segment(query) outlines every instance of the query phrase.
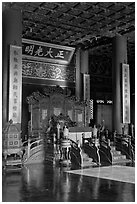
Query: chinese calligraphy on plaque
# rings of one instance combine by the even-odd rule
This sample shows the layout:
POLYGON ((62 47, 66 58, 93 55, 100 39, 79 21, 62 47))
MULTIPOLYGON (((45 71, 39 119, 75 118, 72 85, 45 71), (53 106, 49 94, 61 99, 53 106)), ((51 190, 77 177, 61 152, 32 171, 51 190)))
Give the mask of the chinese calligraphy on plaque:
POLYGON ((10 46, 10 63, 9 86, 9 120, 12 119, 14 123, 20 123, 21 121, 21 104, 22 86, 22 47, 11 45, 10 46))
POLYGON ((56 45, 47 43, 43 43, 29 40, 23 39, 22 46, 22 53, 24 56, 36 58, 40 58, 44 60, 44 59, 50 62, 58 63, 63 64, 68 64, 70 62, 73 55, 75 49, 71 47, 56 45))
POLYGON ((129 65, 127 64, 122 64, 122 95, 123 101, 122 106, 123 104, 123 123, 130 123, 130 89, 129 74, 129 65))

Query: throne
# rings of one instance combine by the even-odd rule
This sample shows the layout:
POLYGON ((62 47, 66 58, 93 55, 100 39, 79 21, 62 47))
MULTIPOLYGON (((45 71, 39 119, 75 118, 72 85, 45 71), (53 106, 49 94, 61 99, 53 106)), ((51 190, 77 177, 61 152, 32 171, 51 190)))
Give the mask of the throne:
POLYGON ((59 122, 62 129, 65 123, 68 127, 83 127, 88 126, 88 122, 89 120, 85 115, 85 111, 88 107, 86 103, 84 102, 77 101, 75 97, 74 96, 70 96, 71 92, 69 91, 63 91, 65 90, 58 86, 54 86, 56 87, 48 87, 44 88, 42 94, 38 91, 34 92, 28 97, 27 96, 27 101, 29 105, 29 111, 31 114, 31 120, 29 123, 29 137, 42 137, 44 136, 46 131, 49 126, 49 120, 51 123, 51 119, 56 123, 55 126, 57 125, 57 122, 59 122))

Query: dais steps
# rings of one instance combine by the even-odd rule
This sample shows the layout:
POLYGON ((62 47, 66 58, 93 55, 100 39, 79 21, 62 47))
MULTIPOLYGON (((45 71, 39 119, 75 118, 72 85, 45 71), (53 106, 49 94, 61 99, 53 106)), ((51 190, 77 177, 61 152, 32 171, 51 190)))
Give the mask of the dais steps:
POLYGON ((131 162, 131 160, 127 159, 125 154, 124 156, 121 152, 121 151, 116 150, 116 147, 112 144, 111 143, 111 147, 112 161, 112 165, 115 164, 120 163, 124 163, 131 162))
POLYGON ((97 165, 94 161, 93 163, 93 159, 91 158, 82 150, 81 154, 82 158, 82 162, 81 167, 83 168, 84 167, 88 167, 97 166, 97 165))

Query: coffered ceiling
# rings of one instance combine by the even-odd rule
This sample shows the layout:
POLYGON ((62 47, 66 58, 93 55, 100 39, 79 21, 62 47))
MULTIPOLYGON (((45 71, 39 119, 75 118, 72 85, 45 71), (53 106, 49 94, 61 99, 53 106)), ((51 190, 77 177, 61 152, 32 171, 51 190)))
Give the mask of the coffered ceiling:
POLYGON ((90 49, 91 53, 93 52, 99 55, 102 55, 102 53, 107 56, 111 54, 111 42, 113 37, 117 34, 127 37, 128 43, 128 47, 130 50, 130 54, 134 55, 135 32, 135 2, 51 2, 7 2, 3 5, 14 9, 21 9, 23 18, 22 20, 23 26, 22 37, 24 38, 57 44, 58 44, 76 47, 81 47, 84 49, 90 49))
MULTIPOLYGON (((128 53, 128 57, 129 61, 134 61, 135 55, 135 2, 94 2, 88 1, 90 2, 7 2, 3 3, 3 7, 6 7, 14 9, 21 9, 22 13, 22 23, 23 27, 22 34, 22 38, 62 45, 75 47, 76 48, 80 47, 83 49, 88 49, 90 55, 96 57, 102 65, 107 60, 109 64, 112 57, 112 40, 115 35, 121 35, 127 37, 128 53), (104 59, 102 64, 101 59, 104 59)), ((96 84, 98 83, 103 85, 108 83, 110 86, 111 80, 111 70, 108 70, 109 75, 104 75, 101 73, 99 78, 94 75, 91 79, 93 83, 96 79, 96 84)))

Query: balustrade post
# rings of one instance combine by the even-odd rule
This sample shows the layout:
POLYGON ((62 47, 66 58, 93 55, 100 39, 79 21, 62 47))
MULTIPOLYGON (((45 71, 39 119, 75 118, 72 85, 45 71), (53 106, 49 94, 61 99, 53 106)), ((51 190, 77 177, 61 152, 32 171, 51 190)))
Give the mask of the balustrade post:
POLYGON ((70 152, 71 145, 69 141, 70 140, 66 140, 64 139, 61 143, 61 152, 62 156, 61 157, 61 162, 63 165, 67 165, 71 163, 70 158, 70 154, 69 156, 70 152))
POLYGON ((98 140, 99 139, 95 138, 95 146, 98 147, 98 140))
POLYGON ((131 157, 131 136, 128 136, 128 144, 129 154, 131 157))
POLYGON ((60 145, 57 144, 56 147, 57 156, 58 162, 61 158, 61 156, 60 145))
POLYGON ((116 142, 116 133, 117 135, 116 129, 113 134, 114 144, 115 146, 116 142))
POLYGON ((99 145, 101 141, 101 137, 100 130, 98 130, 97 135, 98 135, 99 143, 99 145))
POLYGON ((106 138, 108 141, 108 130, 106 128, 106 138))
POLYGON ((56 135, 57 134, 53 133, 53 144, 57 143, 56 142, 56 135))
POLYGON ((98 158, 98 166, 101 166, 100 156, 99 152, 99 148, 100 147, 96 146, 98 158))
POLYGON ((111 146, 110 143, 110 139, 108 139, 108 146, 110 147, 111 146))
POLYGON ((131 136, 128 136, 128 140, 130 146, 131 144, 131 136))
POLYGON ((84 139, 85 135, 86 134, 82 133, 82 147, 84 144, 84 139))
POLYGON ((30 143, 30 139, 28 139, 28 154, 27 155, 29 159, 30 153, 30 148, 31 144, 30 143))
POLYGON ((134 126, 131 122, 130 128, 131 136, 134 137, 134 126))
POLYGON ((57 127, 57 141, 61 140, 60 139, 60 124, 58 122, 57 127))

